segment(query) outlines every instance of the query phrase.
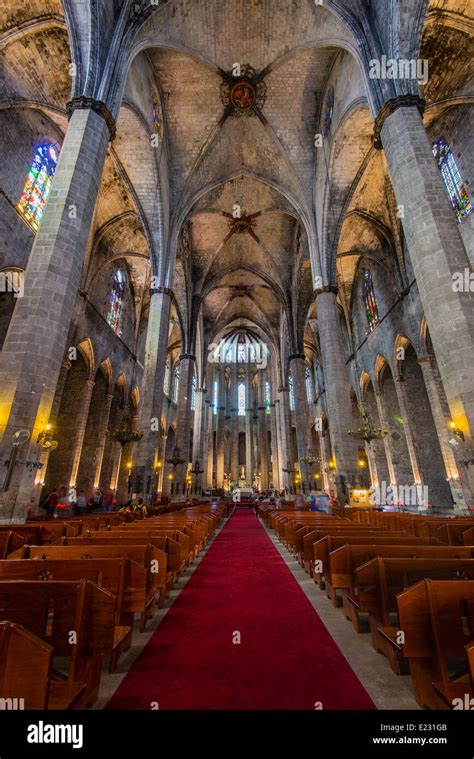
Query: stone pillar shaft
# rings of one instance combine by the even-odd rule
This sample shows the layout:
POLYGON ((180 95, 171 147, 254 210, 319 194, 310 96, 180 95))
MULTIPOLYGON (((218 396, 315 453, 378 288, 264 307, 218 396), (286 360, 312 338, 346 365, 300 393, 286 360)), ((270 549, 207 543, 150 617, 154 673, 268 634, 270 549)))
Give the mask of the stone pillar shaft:
POLYGON ((336 294, 331 291, 319 292, 317 300, 317 309, 321 351, 325 381, 326 399, 329 427, 333 456, 335 457, 337 470, 336 480, 339 484, 338 491, 339 499, 344 498, 342 482, 353 485, 357 484, 358 478, 357 468, 358 450, 357 444, 348 436, 348 430, 353 427, 352 407, 350 395, 350 390, 345 362, 341 329, 336 298, 336 294))
MULTIPOLYGON (((18 299, 3 348, 0 375, 0 436, 6 440, 0 454, 9 452, 12 433, 24 428, 30 431, 30 450, 36 443, 38 435, 49 421, 55 392, 60 373, 77 294, 90 226, 99 187, 110 134, 105 120, 93 110, 79 109, 72 112, 45 212, 31 251, 24 279, 24 296, 18 299)), ((39 498, 39 488, 33 489, 34 483, 23 467, 17 467, 8 490, 0 493, 0 518, 24 518, 27 504, 39 498), (19 510, 14 512, 16 502, 19 510)), ((25 459, 30 451, 24 450, 25 459)))
POLYGON ((77 426, 76 433, 72 455, 72 464, 69 485, 75 485, 80 461, 89 412, 93 390, 95 382, 89 379, 85 383, 79 401, 79 411, 77 419, 77 426))
POLYGON ((398 107, 385 118, 381 130, 382 142, 398 204, 403 207, 402 223, 416 280, 451 414, 455 423, 468 437, 472 437, 474 429, 474 299, 468 289, 460 292, 453 286, 453 277, 469 270, 469 260, 439 170, 433 157, 430 143, 417 107, 398 107))
POLYGON ((102 465, 106 443, 110 412, 113 399, 113 394, 107 394, 100 421, 98 427, 98 433, 95 460, 94 487, 99 488, 102 465))

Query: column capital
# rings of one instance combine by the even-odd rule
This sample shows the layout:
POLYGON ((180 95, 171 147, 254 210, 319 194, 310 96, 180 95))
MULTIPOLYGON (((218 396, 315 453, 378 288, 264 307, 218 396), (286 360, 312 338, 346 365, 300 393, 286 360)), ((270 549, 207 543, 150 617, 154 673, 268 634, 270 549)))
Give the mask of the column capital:
POLYGON ((297 359, 301 359, 305 360, 306 358, 305 353, 295 353, 290 355, 288 359, 290 361, 297 359))
POLYGON ((95 384, 95 380, 91 379, 86 379, 85 382, 85 386, 92 388, 93 388, 95 384))
POLYGON ((335 285, 328 284, 321 287, 315 289, 313 294, 316 298, 320 295, 326 293, 332 293, 336 295, 338 294, 338 289, 336 285, 335 285))
POLYGON ((71 368, 72 364, 72 362, 68 360, 63 360, 62 364, 62 368, 68 370, 71 368))
POLYGON ((110 136, 110 140, 113 141, 116 136, 116 123, 115 119, 110 111, 103 101, 98 100, 94 98, 82 95, 72 98, 66 105, 68 119, 69 121, 74 111, 78 109, 85 110, 83 109, 92 110, 104 119, 109 130, 110 136))
POLYGON ((111 403, 114 397, 113 393, 108 393, 106 396, 106 401, 111 403))
POLYGON ((396 111, 399 107, 417 107, 421 115, 423 115, 425 106, 425 102, 420 96, 407 93, 388 100, 384 104, 379 111, 374 123, 374 131, 372 137, 373 146, 379 150, 383 149, 381 138, 381 131, 386 118, 396 111))
POLYGON ((195 391, 199 393, 207 393, 207 388, 203 387, 199 388, 196 388, 195 391))
POLYGON ((174 297, 174 295, 173 290, 167 287, 163 286, 157 286, 159 287, 154 287, 150 288, 150 293, 151 295, 158 294, 165 294, 169 296, 170 298, 174 297))
POLYGON ((434 356, 429 354, 425 354, 427 355, 420 356, 417 361, 420 365, 424 363, 430 362, 433 360, 434 356))
POLYGON ((289 387, 282 386, 278 388, 278 392, 289 392, 289 387))
POLYGON ((182 353, 181 355, 180 353, 179 360, 181 361, 187 359, 194 361, 196 360, 196 356, 192 354, 186 353, 182 353))

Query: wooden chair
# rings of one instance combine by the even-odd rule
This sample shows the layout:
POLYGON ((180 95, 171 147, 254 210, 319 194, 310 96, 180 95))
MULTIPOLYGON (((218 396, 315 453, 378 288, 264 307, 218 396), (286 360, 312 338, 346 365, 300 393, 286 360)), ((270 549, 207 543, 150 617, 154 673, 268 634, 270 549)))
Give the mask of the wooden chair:
POLYGON ((115 598, 115 618, 113 647, 110 659, 110 673, 115 671, 121 653, 131 648, 134 612, 143 612, 145 605, 147 586, 147 577, 145 568, 127 558, 110 558, 80 559, 68 558, 66 559, 49 559, 8 561, 0 561, 0 581, 29 580, 27 581, 48 580, 78 581, 76 580, 87 579, 108 590, 115 598))
POLYGON ((401 674, 401 643, 397 639, 401 628, 397 615, 396 595, 425 578, 437 580, 467 579, 474 580, 474 559, 470 558, 387 558, 377 557, 355 570, 355 597, 349 599, 357 609, 359 615, 363 613, 368 613, 373 648, 386 656, 395 674, 401 674))
MULTIPOLYGON (((466 646, 470 646, 474 640, 474 580, 437 581, 426 579, 397 595, 397 602, 400 627, 406 637, 401 651, 409 662, 415 698, 421 706, 433 709, 446 708, 447 704, 452 704, 454 698, 471 697, 472 693, 468 677, 466 664, 464 672, 454 671, 466 657, 466 646)), ((470 647, 468 657, 472 656, 470 647)))
POLYGON ((0 697, 8 703, 9 708, 22 708, 26 710, 44 710, 48 708, 48 702, 50 686, 50 674, 53 652, 53 647, 38 638, 22 626, 8 621, 0 623, 0 697))
POLYGON ((87 580, 77 582, 57 581, 44 581, 30 582, 26 581, 0 582, 0 619, 4 619, 21 625, 53 648, 53 664, 59 662, 51 680, 48 706, 53 709, 82 708, 92 705, 97 699, 104 656, 112 655, 115 617, 115 597, 106 590, 87 580), (67 673, 59 670, 60 663, 58 659, 63 657, 67 663, 67 673))

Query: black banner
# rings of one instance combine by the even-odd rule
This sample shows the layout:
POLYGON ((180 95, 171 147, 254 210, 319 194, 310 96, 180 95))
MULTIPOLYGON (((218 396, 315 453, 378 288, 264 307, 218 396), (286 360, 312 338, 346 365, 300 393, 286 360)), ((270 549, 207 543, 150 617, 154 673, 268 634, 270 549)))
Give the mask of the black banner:
POLYGON ((158 711, 143 712, 123 711, 44 712, 0 711, 0 759, 22 759, 26 757, 94 757, 104 755, 111 759, 128 759, 135 756, 158 755, 160 751, 174 747, 180 757, 187 751, 219 753, 264 749, 266 755, 275 750, 281 757, 283 749, 291 755, 331 756, 434 757, 454 756, 460 759, 472 759, 474 755, 474 713, 468 710, 431 712, 427 711, 354 712, 342 711, 286 712, 158 711))

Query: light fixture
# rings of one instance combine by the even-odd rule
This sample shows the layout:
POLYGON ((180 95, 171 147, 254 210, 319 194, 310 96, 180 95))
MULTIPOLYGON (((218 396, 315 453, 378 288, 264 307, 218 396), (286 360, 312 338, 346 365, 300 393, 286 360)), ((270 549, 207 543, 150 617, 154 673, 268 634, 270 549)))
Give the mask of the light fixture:
POLYGON ((465 440, 465 436, 463 431, 459 428, 453 420, 449 421, 449 426, 455 435, 464 441, 465 440))
POLYGON ((358 466, 361 468, 365 468, 366 464, 365 460, 361 458, 359 458, 358 462, 358 466))
POLYGON ((364 405, 359 403, 360 423, 358 429, 349 429, 347 432, 348 435, 356 439, 359 439, 369 443, 373 440, 383 438, 387 433, 389 431, 381 427, 374 427, 374 426, 364 405))

